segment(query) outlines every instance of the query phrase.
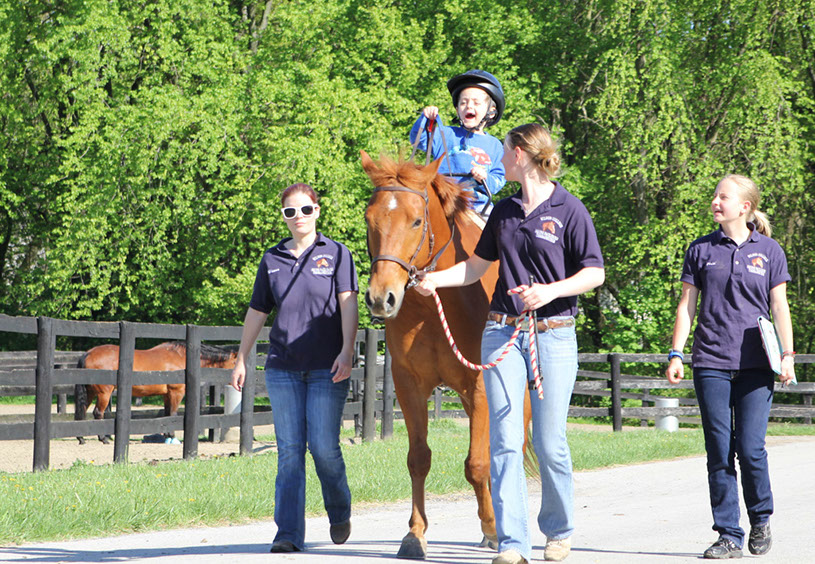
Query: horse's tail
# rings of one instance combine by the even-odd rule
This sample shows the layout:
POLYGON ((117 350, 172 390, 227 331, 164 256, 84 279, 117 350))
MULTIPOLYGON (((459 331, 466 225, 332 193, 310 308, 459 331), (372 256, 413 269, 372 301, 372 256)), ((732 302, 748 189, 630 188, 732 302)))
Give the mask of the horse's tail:
POLYGON ((523 463, 527 476, 534 478, 540 481, 540 465, 533 446, 533 427, 530 421, 527 431, 526 438, 523 449, 524 449, 524 463, 523 463))

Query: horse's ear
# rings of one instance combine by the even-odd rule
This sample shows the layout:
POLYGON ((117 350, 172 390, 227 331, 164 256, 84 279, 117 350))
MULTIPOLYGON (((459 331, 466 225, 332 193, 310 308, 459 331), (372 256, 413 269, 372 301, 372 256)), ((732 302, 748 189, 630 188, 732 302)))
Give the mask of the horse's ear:
POLYGON ((444 157, 443 155, 424 167, 424 171, 430 175, 431 179, 436 175, 444 157))
POLYGON ((370 176, 371 172, 377 167, 374 162, 368 154, 364 150, 360 150, 361 161, 364 171, 370 176))

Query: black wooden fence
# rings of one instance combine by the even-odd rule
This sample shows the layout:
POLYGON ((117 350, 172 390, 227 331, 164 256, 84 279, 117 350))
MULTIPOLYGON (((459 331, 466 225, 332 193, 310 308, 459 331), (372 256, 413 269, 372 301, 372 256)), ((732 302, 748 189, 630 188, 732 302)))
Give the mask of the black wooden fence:
MULTIPOLYGON (((624 419, 652 420, 662 416, 675 416, 687 421, 700 423, 698 403, 694 397, 680 397, 678 407, 657 407, 651 406, 657 399, 667 397, 648 393, 655 390, 693 389, 690 368, 686 369, 686 377, 681 384, 669 384, 663 374, 667 364, 664 354, 607 353, 580 353, 577 358, 581 366, 589 364, 608 365, 608 371, 578 370, 578 379, 575 385, 569 413, 570 417, 611 417, 613 430, 621 432, 624 419), (655 363, 660 365, 653 376, 639 376, 623 374, 623 365, 655 363), (610 407, 590 407, 575 405, 574 396, 610 397, 610 407), (624 400, 634 400, 642 405, 623 407, 624 400)), ((776 399, 770 412, 770 418, 798 419, 805 424, 811 424, 815 413, 812 401, 815 390, 815 382, 804 382, 784 388, 776 381, 775 393, 798 394, 802 395, 802 404, 794 405, 779 404, 776 399)), ((436 390, 432 415, 438 417, 463 415, 463 409, 443 410, 442 403, 460 404, 459 398, 444 395, 445 388, 441 387, 436 390)), ((801 354, 796 356, 796 365, 806 365, 815 363, 815 354, 801 354)), ((685 364, 691 364, 693 355, 686 355, 685 364)))
MULTIPOLYGON (((265 386, 263 372, 254 369, 263 364, 263 356, 256 352, 256 362, 247 367, 247 385, 243 388, 240 414, 224 414, 221 404, 202 406, 200 390, 204 387, 228 385, 230 370, 199 367, 201 341, 234 342, 240 341, 241 327, 211 327, 118 322, 86 322, 41 318, 25 318, 0 315, 0 332, 37 334, 36 369, 0 368, 0 395, 30 390, 36 397, 34 423, 0 424, 0 440, 34 439, 34 470, 47 469, 49 464, 49 443, 52 438, 115 434, 114 462, 126 462, 130 435, 184 430, 184 458, 197 457, 199 434, 203 429, 240 427, 240 454, 251 453, 254 425, 272 425, 273 419, 269 406, 255 406, 257 381, 265 386), (119 393, 115 418, 96 421, 51 421, 52 395, 72 393, 74 384, 113 384, 118 386, 119 393), (157 383, 185 383, 187 389, 200 391, 186 394, 184 415, 141 420, 130 416, 131 386, 157 383), (186 370, 163 372, 133 372, 132 362, 136 338, 185 340, 188 352, 186 370), (56 336, 83 337, 118 340, 120 345, 119 370, 88 370, 75 368, 76 353, 58 353, 55 349, 56 336)), ((608 365, 608 371, 579 370, 573 395, 610 397, 610 407, 570 406, 569 415, 576 417, 611 417, 613 429, 620 432, 624 418, 647 420, 662 416, 698 417, 699 411, 694 397, 680 398, 680 407, 651 407, 657 396, 649 392, 659 389, 692 389, 691 378, 678 385, 670 385, 663 376, 635 376, 622 374, 623 364, 661 363, 658 373, 664 371, 664 354, 580 353, 580 365, 608 365), (639 400, 641 406, 622 407, 625 399, 639 400)), ((387 349, 384 356, 378 354, 385 332, 369 328, 358 331, 355 363, 351 377, 351 387, 344 413, 345 419, 353 419, 358 432, 365 441, 375 438, 377 417, 381 422, 381 436, 386 439, 392 435, 396 411, 387 349)), ((773 404, 770 417, 798 419, 810 425, 815 412, 812 404, 815 382, 803 382, 782 390, 776 383, 776 392, 803 395, 802 405, 773 404)), ((462 410, 441 410, 441 402, 461 402, 456 398, 443 396, 439 388, 430 411, 437 416, 463 416, 462 410)), ((815 354, 796 356, 796 364, 815 364, 815 354)), ((269 330, 265 328, 257 340, 267 340, 269 330)))
MULTIPOLYGON (((242 392, 240 414, 225 414, 220 406, 201 407, 201 386, 228 385, 231 370, 200 367, 201 341, 240 341, 242 327, 214 327, 169 325, 123 322, 87 322, 59 320, 45 317, 35 318, 0 316, 0 333, 37 334, 36 369, 0 370, 0 388, 16 394, 30 389, 35 394, 35 412, 33 426, 29 423, 0 424, 0 440, 34 439, 34 471, 49 468, 49 445, 52 438, 114 434, 114 463, 127 462, 130 434, 145 434, 184 430, 183 454, 185 459, 196 458, 198 449, 199 433, 204 429, 240 427, 240 454, 251 453, 254 426, 273 424, 272 414, 268 406, 255 406, 256 386, 261 381, 261 390, 265 389, 263 373, 255 368, 263 364, 263 355, 255 354, 256 363, 248 363, 246 383, 242 392), (114 419, 79 421, 53 421, 51 414, 53 394, 71 393, 75 384, 116 384, 118 396, 114 419), (115 339, 119 341, 119 370, 98 370, 80 369, 69 363, 69 368, 57 368, 55 348, 57 336, 115 339), (185 383, 187 391, 194 390, 199 393, 186 393, 184 415, 137 420, 131 416, 131 386, 158 383, 185 383), (185 341, 187 351, 186 370, 135 372, 132 369, 136 338, 185 341)), ((364 440, 373 440, 376 430, 376 412, 382 415, 381 435, 386 438, 393 433, 393 388, 386 354, 384 363, 377 362, 379 343, 384 340, 384 330, 367 329, 358 331, 355 364, 351 376, 351 389, 344 416, 354 419, 364 440)), ((268 340, 268 329, 263 330, 258 340, 268 340)))

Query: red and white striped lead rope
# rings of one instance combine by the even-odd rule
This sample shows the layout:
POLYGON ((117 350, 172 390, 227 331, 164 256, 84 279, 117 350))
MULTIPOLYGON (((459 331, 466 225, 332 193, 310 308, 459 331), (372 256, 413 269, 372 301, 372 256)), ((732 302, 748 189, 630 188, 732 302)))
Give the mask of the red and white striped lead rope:
POLYGON ((438 292, 434 291, 433 295, 437 308, 442 326, 449 343, 454 354, 460 363, 473 370, 481 371, 495 367, 504 360, 508 352, 515 342, 522 327, 524 319, 528 320, 528 325, 530 336, 529 343, 531 364, 533 369, 535 386, 540 399, 543 399, 543 392, 541 379, 537 361, 537 342, 534 323, 531 315, 528 310, 523 312, 509 341, 497 359, 487 364, 475 364, 466 359, 459 350, 451 333, 438 292))

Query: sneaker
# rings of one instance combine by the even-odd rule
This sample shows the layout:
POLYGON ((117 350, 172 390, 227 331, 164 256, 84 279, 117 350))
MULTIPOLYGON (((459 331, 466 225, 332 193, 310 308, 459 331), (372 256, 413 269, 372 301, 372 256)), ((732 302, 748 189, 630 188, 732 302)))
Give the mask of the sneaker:
POLYGON ((547 539, 547 540, 544 550, 544 560, 549 561, 562 561, 570 554, 571 544, 570 538, 558 539, 547 539))
POLYGON ((492 560, 492 564, 527 564, 527 559, 523 557, 520 553, 513 549, 509 549, 500 553, 492 560))
POLYGON ((333 543, 338 545, 346 542, 350 535, 351 529, 351 523, 349 519, 339 524, 331 524, 330 529, 330 536, 333 543))
POLYGON ((766 522, 762 524, 753 525, 750 531, 748 543, 748 548, 751 554, 756 555, 765 555, 770 549, 772 544, 772 540, 769 522, 766 522))
POLYGON ((296 552, 300 550, 291 542, 287 540, 281 540, 273 542, 270 551, 272 553, 285 553, 296 552))
POLYGON ((742 557, 742 551, 731 539, 720 536, 721 537, 702 554, 705 559, 717 559, 740 558, 742 557))

